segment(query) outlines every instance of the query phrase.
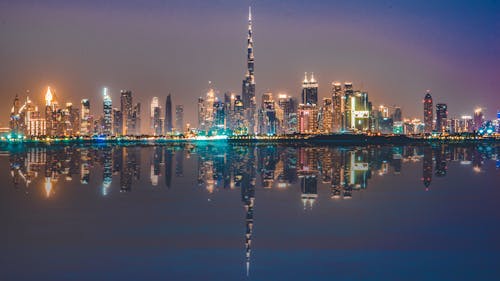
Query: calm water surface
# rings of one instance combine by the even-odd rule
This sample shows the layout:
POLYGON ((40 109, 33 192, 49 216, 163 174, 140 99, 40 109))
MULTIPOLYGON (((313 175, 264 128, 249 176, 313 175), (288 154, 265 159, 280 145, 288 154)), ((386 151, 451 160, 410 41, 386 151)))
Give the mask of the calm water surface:
POLYGON ((219 144, 215 145, 141 146, 0 146, 0 216, 3 227, 0 233, 0 280, 500 280, 500 146, 373 146, 355 147, 241 146, 219 144))

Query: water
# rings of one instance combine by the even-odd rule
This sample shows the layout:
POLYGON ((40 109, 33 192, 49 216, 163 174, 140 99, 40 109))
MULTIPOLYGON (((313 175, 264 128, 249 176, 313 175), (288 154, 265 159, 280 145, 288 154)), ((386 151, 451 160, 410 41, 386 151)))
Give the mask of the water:
POLYGON ((218 145, 141 146, 4 146, 0 159, 0 217, 4 227, 0 233, 0 280, 487 280, 500 278, 500 242, 500 146, 406 146, 358 147, 240 146, 218 145))

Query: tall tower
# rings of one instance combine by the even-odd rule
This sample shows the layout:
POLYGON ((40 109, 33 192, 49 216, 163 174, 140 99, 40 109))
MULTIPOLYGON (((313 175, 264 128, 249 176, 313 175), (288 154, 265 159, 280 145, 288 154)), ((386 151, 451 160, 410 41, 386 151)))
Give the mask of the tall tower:
POLYGON ((103 91, 103 134, 107 136, 111 135, 112 133, 112 100, 108 92, 108 88, 104 88, 103 91))
POLYGON ((126 135, 131 133, 130 131, 131 127, 133 111, 132 98, 132 92, 130 91, 126 91, 122 90, 121 93, 121 111, 120 109, 122 116, 122 129, 121 131, 123 135, 126 135))
POLYGON ((429 90, 427 92, 424 99, 424 132, 427 133, 431 133, 433 129, 433 100, 429 90))
POLYGON ((447 131, 447 122, 448 114, 447 105, 443 103, 439 103, 437 104, 436 105, 436 130, 443 133, 447 131))
POLYGON ((182 133, 180 134, 184 133, 184 110, 183 105, 176 105, 176 128, 177 132, 182 133))
POLYGON ((249 122, 249 132, 250 134, 254 133, 255 125, 255 111, 256 107, 255 90, 254 67, 253 35, 252 17, 251 8, 249 6, 248 25, 247 48, 247 69, 245 77, 242 84, 242 96, 244 109, 246 110, 247 119, 249 122))
POLYGON ((46 105, 45 115, 46 125, 46 135, 49 136, 53 136, 54 131, 53 128, 54 127, 53 120, 53 102, 52 104, 53 96, 50 87, 48 87, 45 97, 46 105))
POLYGON ((310 79, 307 78, 307 73, 306 71, 304 80, 302 86, 302 104, 309 105, 318 105, 318 83, 314 77, 314 76, 313 72, 310 79))
POLYGON ((333 114, 333 129, 332 127, 333 132, 337 133, 341 131, 342 129, 342 115, 344 110, 343 105, 343 98, 344 92, 343 94, 341 83, 337 82, 333 82, 332 85, 332 92, 333 114))
POLYGON ((167 134, 171 133, 172 131, 173 126, 172 119, 172 105, 171 96, 169 93, 166 100, 165 115, 165 126, 164 133, 167 134))

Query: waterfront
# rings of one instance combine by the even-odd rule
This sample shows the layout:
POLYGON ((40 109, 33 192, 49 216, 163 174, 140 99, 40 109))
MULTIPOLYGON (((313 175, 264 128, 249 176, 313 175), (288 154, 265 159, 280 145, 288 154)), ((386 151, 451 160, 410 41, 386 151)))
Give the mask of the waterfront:
POLYGON ((500 214, 499 210, 500 148, 497 144, 476 145, 360 146, 269 145, 232 145, 225 143, 185 144, 155 146, 77 145, 5 145, 0 161, 3 184, 1 190, 2 221, 6 222, 6 230, 1 233, 2 253, 0 280, 115 280, 119 279, 220 280, 449 280, 494 279, 500 275, 497 263, 500 252, 500 214))

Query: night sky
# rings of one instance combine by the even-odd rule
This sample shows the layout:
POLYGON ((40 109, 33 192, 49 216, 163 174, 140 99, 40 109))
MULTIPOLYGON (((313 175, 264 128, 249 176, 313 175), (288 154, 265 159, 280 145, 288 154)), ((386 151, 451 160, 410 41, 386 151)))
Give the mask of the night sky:
POLYGON ((0 126, 6 126, 12 101, 16 93, 24 97, 27 89, 31 91, 30 97, 42 105, 44 92, 48 85, 54 88, 60 103, 71 102, 78 104, 81 98, 90 98, 95 115, 102 110, 101 88, 110 87, 115 107, 119 107, 119 91, 124 88, 134 91, 136 99, 143 103, 143 125, 147 125, 150 99, 157 95, 163 105, 168 92, 172 94, 174 104, 184 104, 186 121, 196 125, 196 98, 206 93, 208 81, 212 81, 221 95, 226 91, 240 93, 245 71, 246 33, 248 4, 253 6, 256 79, 258 98, 266 89, 276 93, 285 92, 298 98, 304 71, 313 72, 320 82, 320 97, 329 96, 331 81, 352 81, 358 89, 366 90, 374 104, 401 105, 405 116, 422 118, 422 100, 426 90, 431 90, 435 102, 448 102, 450 117, 471 114, 477 105, 485 108, 487 118, 493 118, 500 107, 500 1, 493 0, 469 1, 450 0, 430 1, 331 1, 277 0, 273 1, 195 0, 154 1, 110 0, 67 1, 61 0, 35 1, 1 0, 0 5, 0 96, 5 101, 0 106, 0 126))

